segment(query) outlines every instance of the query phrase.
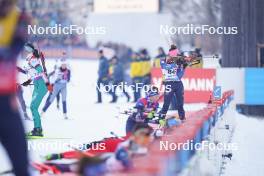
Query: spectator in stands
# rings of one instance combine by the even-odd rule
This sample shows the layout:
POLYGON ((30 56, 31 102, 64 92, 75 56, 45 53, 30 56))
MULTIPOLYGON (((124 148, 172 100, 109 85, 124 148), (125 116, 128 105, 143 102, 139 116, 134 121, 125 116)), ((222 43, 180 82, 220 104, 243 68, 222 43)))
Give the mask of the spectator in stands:
MULTIPOLYGON (((63 2, 57 1, 46 1, 48 2, 44 3, 41 1, 30 1, 29 6, 29 13, 31 10, 31 14, 30 14, 32 18, 33 24, 40 26, 44 26, 51 27, 55 25, 56 24, 60 24, 63 26, 68 26, 72 23, 70 19, 67 15, 66 10, 68 6, 67 1, 63 2)), ((30 40, 32 41, 36 41, 42 46, 59 46, 57 47, 72 45, 70 44, 77 46, 87 46, 84 36, 80 36, 76 34, 71 34, 70 36, 68 35, 45 35, 43 38, 43 35, 32 35, 30 40)))
POLYGON ((119 59, 115 56, 111 59, 111 62, 113 66, 113 71, 111 79, 112 79, 112 86, 113 84, 112 91, 112 99, 111 103, 115 103, 116 102, 118 97, 117 98, 116 92, 117 86, 121 85, 123 85, 119 87, 121 87, 124 94, 127 98, 127 102, 131 101, 130 100, 130 97, 126 90, 124 84, 125 86, 124 79, 124 69, 119 59))
POLYGON ((106 85, 108 84, 109 80, 109 63, 107 59, 104 55, 103 50, 99 50, 98 54, 99 58, 99 63, 98 74, 97 87, 96 87, 98 99, 97 98, 97 103, 102 103, 102 96, 100 88, 101 88, 101 84, 106 85))
POLYGON ((158 50, 158 54, 154 59, 153 63, 153 67, 160 68, 160 60, 165 58, 166 56, 166 54, 163 48, 161 47, 159 47, 158 50))
POLYGON ((137 101, 141 96, 141 91, 143 87, 143 69, 144 69, 138 53, 133 53, 131 58, 130 71, 130 76, 132 80, 134 96, 134 102, 138 102, 137 101))
POLYGON ((142 72, 143 76, 142 74, 143 78, 143 84, 146 85, 150 85, 151 83, 151 59, 149 55, 147 50, 146 49, 142 49, 140 52, 140 58, 142 66, 143 70, 142 68, 143 74, 142 72))
POLYGON ((197 58, 198 57, 202 57, 201 50, 201 48, 195 48, 195 52, 194 52, 197 58))

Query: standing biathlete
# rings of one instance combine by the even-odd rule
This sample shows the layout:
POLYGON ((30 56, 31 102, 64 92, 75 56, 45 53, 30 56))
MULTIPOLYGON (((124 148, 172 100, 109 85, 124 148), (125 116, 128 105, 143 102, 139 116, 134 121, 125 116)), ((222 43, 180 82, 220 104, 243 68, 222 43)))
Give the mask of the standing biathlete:
POLYGON ((40 115, 38 109, 42 101, 48 90, 52 91, 52 87, 49 83, 45 72, 43 71, 45 70, 43 62, 41 62, 41 57, 43 57, 41 53, 36 49, 35 49, 33 45, 29 43, 28 42, 25 46, 25 50, 30 53, 26 58, 27 62, 27 66, 25 67, 26 71, 30 76, 30 79, 29 79, 22 84, 23 86, 27 86, 31 84, 32 80, 33 82, 34 88, 31 102, 30 107, 34 123, 34 127, 32 131, 27 134, 28 137, 33 136, 43 136, 41 120, 40 115))
MULTIPOLYGON (((49 73, 47 77, 48 77, 50 83, 52 83, 52 80, 54 80, 54 74, 59 67, 59 61, 60 60, 56 59, 56 62, 54 66, 54 70, 50 73, 49 73)), ((60 94, 57 94, 56 101, 57 101, 57 105, 56 106, 59 111, 60 108, 60 104, 59 106, 60 100, 60 94)), ((52 92, 50 92, 47 99, 46 98, 46 102, 45 105, 47 102, 50 98, 52 94, 52 92)))
POLYGON ((179 51, 175 45, 172 45, 169 51, 168 57, 160 61, 163 77, 163 81, 165 86, 164 99, 164 103, 162 108, 163 109, 159 112, 166 115, 168 110, 172 99, 174 95, 176 96, 177 106, 179 118, 182 120, 185 120, 184 101, 184 88, 183 84, 181 80, 184 74, 186 65, 182 63, 175 63, 174 61, 174 57, 176 57, 179 55, 179 51))
POLYGON ((65 119, 68 119, 67 114, 66 95, 67 97, 67 84, 70 80, 71 73, 69 69, 67 68, 67 64, 65 60, 62 60, 61 63, 60 67, 58 68, 50 74, 55 76, 54 87, 53 85, 53 90, 50 97, 49 96, 42 110, 42 113, 45 113, 56 97, 60 94, 61 94, 62 98, 63 110, 63 114, 65 119))

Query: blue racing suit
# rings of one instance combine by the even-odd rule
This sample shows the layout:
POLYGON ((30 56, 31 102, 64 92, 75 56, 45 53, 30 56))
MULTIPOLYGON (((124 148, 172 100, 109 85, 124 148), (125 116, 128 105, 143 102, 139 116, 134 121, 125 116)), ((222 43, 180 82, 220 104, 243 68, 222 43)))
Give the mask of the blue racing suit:
POLYGON ((126 125, 126 132, 127 134, 131 133, 133 129, 137 124, 138 123, 147 122, 147 117, 146 113, 156 112, 159 106, 159 103, 157 102, 151 102, 147 96, 146 98, 142 98, 138 100, 134 108, 136 109, 136 113, 135 111, 132 115, 131 114, 127 120, 126 125))
POLYGON ((178 112, 180 119, 184 119, 185 117, 185 112, 183 107, 184 103, 184 87, 182 82, 181 79, 184 75, 185 69, 183 65, 183 64, 170 63, 166 63, 165 60, 161 60, 160 64, 161 66, 165 88, 164 97, 164 103, 161 112, 162 114, 166 114, 169 108, 172 98, 175 94, 176 97, 177 105, 178 112))

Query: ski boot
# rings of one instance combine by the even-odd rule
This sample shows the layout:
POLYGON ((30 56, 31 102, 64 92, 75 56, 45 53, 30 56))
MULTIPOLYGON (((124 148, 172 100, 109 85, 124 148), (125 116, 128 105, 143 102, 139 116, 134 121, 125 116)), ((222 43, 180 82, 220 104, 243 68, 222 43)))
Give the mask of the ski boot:
POLYGON ((42 128, 32 128, 34 129, 30 132, 26 134, 26 137, 29 139, 34 138, 43 137, 42 128))
POLYGON ((180 119, 182 123, 186 121, 186 117, 179 117, 179 119, 180 119))
POLYGON ((63 155, 62 157, 62 154, 58 153, 60 154, 49 154, 45 156, 45 160, 49 161, 53 160, 62 159, 63 155))
POLYGON ((65 112, 63 115, 65 120, 69 119, 68 118, 67 114, 65 112))
POLYGON ((60 110, 60 106, 58 102, 57 105, 58 106, 56 106, 58 110, 60 110))

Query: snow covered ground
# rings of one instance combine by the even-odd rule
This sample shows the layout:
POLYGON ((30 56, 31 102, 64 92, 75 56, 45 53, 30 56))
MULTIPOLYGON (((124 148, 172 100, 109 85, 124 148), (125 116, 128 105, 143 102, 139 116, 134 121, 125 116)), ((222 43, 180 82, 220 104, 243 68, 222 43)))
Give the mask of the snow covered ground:
POLYGON ((226 165, 226 169, 225 174, 227 176, 247 176, 251 175, 258 176, 264 176, 264 164, 263 160, 264 152, 264 144, 263 137, 264 123, 264 119, 258 119, 251 117, 247 117, 243 115, 237 113, 233 115, 235 115, 236 119, 236 127, 232 142, 237 144, 238 150, 233 151, 233 156, 231 161, 226 165))
MULTIPOLYGON (((132 107, 133 103, 126 103, 126 97, 120 97, 117 103, 113 104, 109 103, 111 100, 111 96, 107 94, 103 95, 103 104, 96 104, 97 99, 96 90, 96 86, 98 62, 96 61, 72 60, 69 63, 72 73, 72 78, 67 90, 68 95, 67 99, 69 120, 64 120, 62 112, 57 110, 55 101, 42 118, 42 123, 44 134, 47 138, 55 138, 51 139, 32 140, 28 142, 30 156, 30 160, 41 161, 41 155, 42 156, 48 153, 57 152, 72 149, 67 146, 69 145, 76 146, 85 143, 103 139, 105 137, 110 137, 112 131, 119 136, 125 135, 125 127, 126 117, 117 117, 119 111, 123 109, 124 110, 132 107)), ((4 151, 0 145, 0 172, 9 169, 10 165, 4 151)), ((24 87, 24 96, 27 106, 30 106, 31 95, 33 90, 33 86, 24 87)), ((206 105, 203 104, 190 104, 185 106, 186 111, 194 111, 200 109, 206 105)), ((26 131, 30 131, 33 127, 33 121, 27 121, 23 120, 26 131)), ((52 70, 56 60, 51 60, 46 63, 48 70, 52 70)), ((19 75, 20 82, 27 80, 27 77, 23 75, 19 75)), ((40 112, 47 98, 47 94, 40 107, 40 112)), ((20 61, 19 65, 23 66, 24 62, 20 61)), ((28 113, 31 117, 30 109, 28 107, 28 113)))
MULTIPOLYGON (((76 145, 102 139, 111 136, 110 132, 112 131, 118 135, 121 136, 125 134, 125 125, 126 117, 121 117, 117 118, 119 108, 124 109, 133 106, 133 103, 127 103, 125 97, 120 97, 117 104, 110 104, 111 96, 109 95, 103 95, 103 104, 95 104, 97 98, 95 86, 96 86, 97 72, 98 65, 97 61, 72 60, 69 62, 72 72, 72 79, 68 86, 68 112, 69 120, 64 120, 61 111, 58 111, 54 102, 42 118, 42 123, 45 136, 49 138, 62 138, 60 139, 45 139, 29 141, 30 161, 40 161, 42 156, 48 153, 69 150, 68 145, 76 145)), ((237 128, 234 137, 234 142, 237 142, 239 146, 239 150, 235 152, 232 162, 230 162, 230 167, 227 165, 226 175, 249 175, 249 173, 257 173, 253 175, 264 175, 264 166, 262 161, 264 142, 260 140, 261 138, 261 133, 264 128, 264 121, 246 117, 238 114, 237 119, 237 128)), ((9 169, 10 165, 3 149, 0 144, 0 172, 9 169)), ((24 89, 24 95, 27 105, 29 106, 33 89, 34 87, 30 86, 24 89)), ((194 111, 202 108, 205 104, 187 104, 184 108, 188 111, 194 111)), ((23 121, 27 132, 33 128, 33 121, 23 121)), ((55 60, 47 62, 48 70, 52 70, 55 60)), ((20 75, 21 82, 27 79, 22 75, 20 75)), ((46 100, 46 96, 40 107, 40 111, 46 100)), ((28 108, 28 114, 31 115, 31 114, 28 108)), ((19 64, 23 65, 22 60, 19 64)))

